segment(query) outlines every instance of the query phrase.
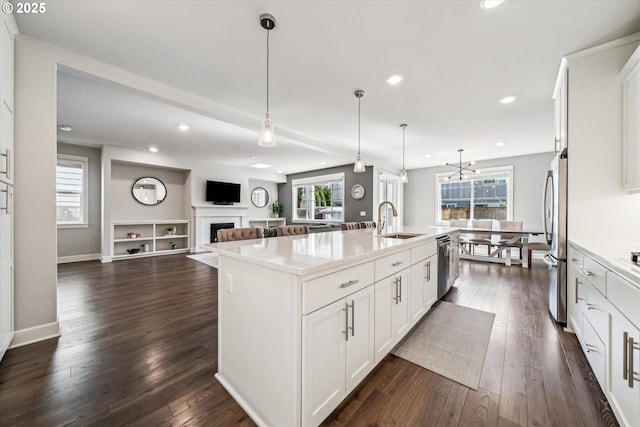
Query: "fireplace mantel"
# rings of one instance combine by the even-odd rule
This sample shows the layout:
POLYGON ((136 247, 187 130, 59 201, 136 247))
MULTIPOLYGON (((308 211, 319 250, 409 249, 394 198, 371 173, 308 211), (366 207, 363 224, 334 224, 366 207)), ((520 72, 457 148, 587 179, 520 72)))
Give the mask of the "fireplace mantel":
POLYGON ((200 250, 200 245, 210 243, 210 225, 213 223, 221 223, 225 222, 234 223, 234 228, 249 227, 248 216, 248 206, 234 205, 193 205, 192 210, 194 229, 195 251, 200 250))

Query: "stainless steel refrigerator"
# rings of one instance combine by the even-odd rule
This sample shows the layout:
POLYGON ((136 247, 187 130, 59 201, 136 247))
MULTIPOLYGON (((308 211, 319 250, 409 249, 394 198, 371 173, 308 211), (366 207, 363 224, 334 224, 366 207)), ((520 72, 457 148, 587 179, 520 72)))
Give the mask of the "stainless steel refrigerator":
POLYGON ((565 148, 561 153, 557 154, 551 163, 550 169, 547 173, 544 189, 543 201, 544 205, 543 218, 545 238, 550 247, 549 253, 544 256, 544 261, 549 267, 550 272, 549 295, 549 309, 556 322, 567 323, 567 194, 567 149, 565 148))

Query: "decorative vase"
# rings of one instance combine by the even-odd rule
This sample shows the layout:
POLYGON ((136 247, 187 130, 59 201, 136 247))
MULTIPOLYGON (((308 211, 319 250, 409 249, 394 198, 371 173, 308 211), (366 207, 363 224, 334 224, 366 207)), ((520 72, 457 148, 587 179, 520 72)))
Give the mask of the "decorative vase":
POLYGON ((279 218, 279 213, 276 212, 273 214, 275 218, 279 218))

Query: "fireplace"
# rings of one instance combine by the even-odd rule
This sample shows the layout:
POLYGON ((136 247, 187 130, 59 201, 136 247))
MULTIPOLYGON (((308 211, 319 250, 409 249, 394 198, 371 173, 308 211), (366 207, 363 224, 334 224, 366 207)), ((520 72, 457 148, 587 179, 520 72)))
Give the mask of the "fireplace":
POLYGON ((234 223, 211 223, 210 226, 210 243, 214 243, 218 241, 217 236, 217 231, 221 229, 225 229, 234 228, 234 223))

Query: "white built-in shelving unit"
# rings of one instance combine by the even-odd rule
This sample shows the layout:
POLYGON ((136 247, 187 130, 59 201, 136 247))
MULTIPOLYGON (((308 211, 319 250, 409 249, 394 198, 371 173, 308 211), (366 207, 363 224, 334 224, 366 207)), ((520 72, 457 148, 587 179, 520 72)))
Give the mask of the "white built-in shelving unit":
POLYGON ((249 218, 248 221, 250 227, 259 227, 263 229, 267 229, 271 227, 284 226, 286 225, 286 218, 267 217, 269 218, 249 218))
POLYGON ((169 254, 190 251, 190 220, 177 220, 169 221, 164 220, 160 221, 112 221, 113 234, 112 255, 112 260, 169 254), (132 249, 138 249, 138 253, 128 253, 132 249), (128 237, 132 234, 140 237, 128 237), (170 229, 175 230, 173 234, 170 229))

